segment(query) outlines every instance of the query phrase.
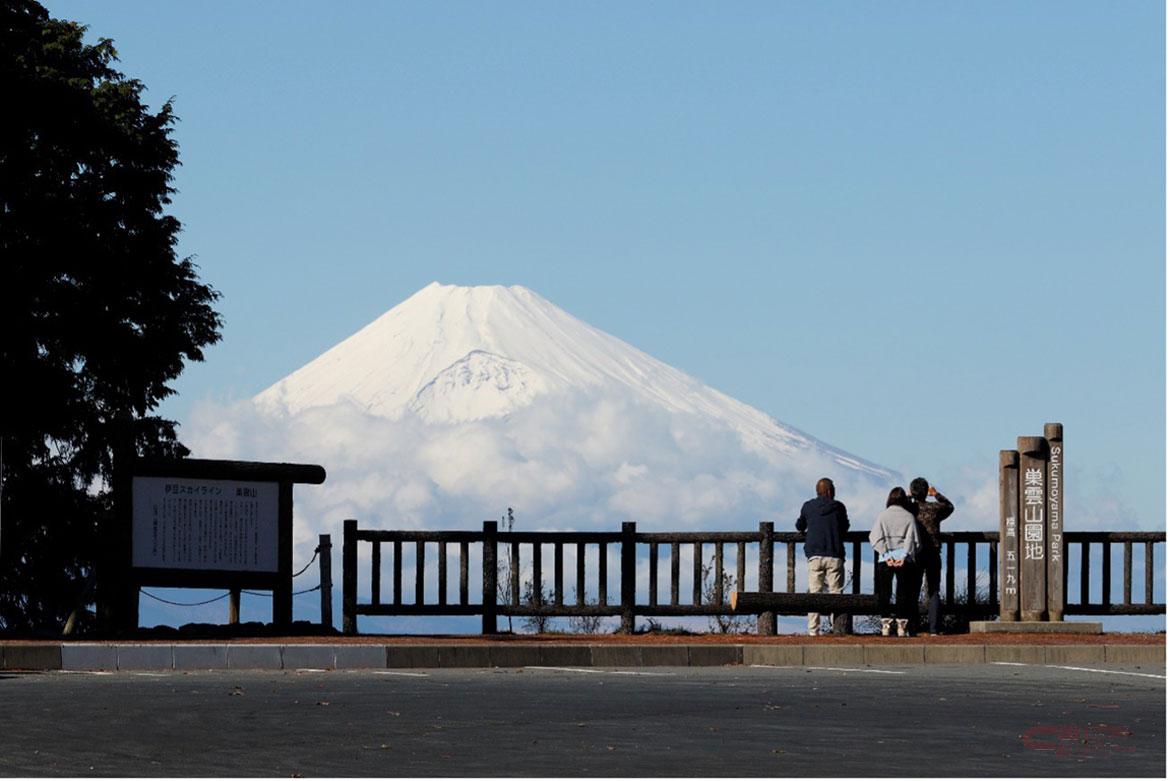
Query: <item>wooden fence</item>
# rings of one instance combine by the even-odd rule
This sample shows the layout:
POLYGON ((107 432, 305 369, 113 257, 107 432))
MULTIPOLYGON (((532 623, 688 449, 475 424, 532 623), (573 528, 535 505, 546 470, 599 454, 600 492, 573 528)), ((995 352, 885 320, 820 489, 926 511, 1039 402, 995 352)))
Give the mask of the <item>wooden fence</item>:
MULTIPOLYGON (((621 632, 633 632, 635 617, 732 616, 727 592, 747 590, 748 561, 754 557, 757 590, 794 595, 784 608, 758 614, 758 632, 775 634, 777 614, 797 615, 809 612, 809 596, 797 588, 797 564, 802 533, 777 533, 768 521, 751 532, 676 532, 638 533, 634 523, 623 523, 620 532, 500 532, 495 521, 484 522, 482 531, 399 531, 359 529, 355 520, 344 521, 343 564, 343 632, 357 633, 357 616, 481 615, 483 633, 496 633, 498 618, 536 616, 561 617, 601 616, 620 617, 621 632), (370 544, 370 602, 358 601, 358 544, 370 544), (479 556, 480 589, 473 603, 469 578, 473 554, 479 556), (617 550, 617 600, 611 600, 609 550, 617 550), (573 594, 566 599, 565 553, 574 558, 573 594), (682 560, 690 549, 690 594, 683 593, 682 560), (458 589, 455 595, 447 560, 458 550, 458 589), (521 552, 528 552, 529 566, 527 594, 522 593, 521 552), (661 569, 669 567, 669 594, 659 592, 661 569), (389 557, 389 593, 384 595, 383 552, 389 557), (404 590, 403 571, 413 559, 413 582, 404 590), (551 590, 543 549, 552 547, 551 590), (638 561, 646 560, 645 577, 639 582, 638 561), (784 566, 784 583, 776 584, 778 564, 784 566), (589 550, 596 550, 595 567, 588 567, 589 550), (437 555, 433 565, 426 556, 428 544, 437 555)), ((1165 602, 1154 603, 1154 544, 1166 542, 1164 532, 1065 532, 1065 583, 1070 549, 1080 553, 1079 602, 1067 604, 1066 614, 1107 615, 1165 614, 1165 602), (1132 601, 1133 548, 1144 544, 1144 600, 1132 601), (1118 544, 1123 549, 1123 601, 1111 602, 1113 548, 1118 544), (1100 598, 1090 600, 1090 583, 1100 584, 1100 598), (1090 579, 1094 557, 1098 563, 1098 578, 1090 579)), ((952 532, 939 535, 943 545, 943 613, 994 616, 998 611, 998 532, 952 532), (966 580, 956 592, 956 577, 961 568, 966 580)), ((865 531, 847 533, 847 594, 873 594, 872 573, 863 591, 863 551, 877 564, 865 531)))

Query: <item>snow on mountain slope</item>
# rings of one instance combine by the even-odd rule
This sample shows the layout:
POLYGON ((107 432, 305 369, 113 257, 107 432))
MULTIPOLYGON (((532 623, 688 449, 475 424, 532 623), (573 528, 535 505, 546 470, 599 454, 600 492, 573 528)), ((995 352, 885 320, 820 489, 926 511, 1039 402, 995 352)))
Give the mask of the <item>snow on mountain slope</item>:
POLYGON ((531 530, 615 531, 623 521, 635 521, 640 531, 745 531, 771 520, 777 530, 790 530, 819 477, 831 476, 857 530, 867 528, 900 476, 828 445, 722 393, 574 317, 523 287, 461 287, 432 284, 252 399, 226 403, 209 400, 196 404, 182 428, 182 439, 197 457, 322 464, 329 476, 323 485, 295 488, 294 561, 299 568, 312 557, 319 534, 331 534, 337 546, 344 519, 357 519, 363 529, 473 529, 513 508, 519 529, 531 530))
POLYGON ((746 405, 572 316, 526 288, 495 286, 465 287, 432 283, 336 346, 255 397, 257 406, 279 416, 293 416, 313 408, 348 402, 371 415, 394 421, 413 414, 426 423, 456 424, 503 417, 530 406, 537 398, 594 391, 613 398, 630 398, 667 412, 697 416, 716 427, 732 430, 746 448, 771 460, 813 451, 850 470, 887 479, 892 472, 831 447, 746 405))
POLYGON ((428 422, 457 422, 504 415, 513 410, 526 405, 547 388, 547 383, 536 373, 528 369, 524 364, 480 350, 473 350, 437 375, 416 392, 409 405, 409 409, 428 422))

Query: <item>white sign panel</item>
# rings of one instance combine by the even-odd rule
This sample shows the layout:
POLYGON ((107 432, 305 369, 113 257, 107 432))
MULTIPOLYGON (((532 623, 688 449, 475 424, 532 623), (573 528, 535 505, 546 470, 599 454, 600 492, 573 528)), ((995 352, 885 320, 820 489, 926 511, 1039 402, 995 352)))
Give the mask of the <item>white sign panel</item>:
POLYGON ((278 572, 278 483, 135 476, 133 480, 132 563, 134 567, 177 569, 270 572, 278 572))

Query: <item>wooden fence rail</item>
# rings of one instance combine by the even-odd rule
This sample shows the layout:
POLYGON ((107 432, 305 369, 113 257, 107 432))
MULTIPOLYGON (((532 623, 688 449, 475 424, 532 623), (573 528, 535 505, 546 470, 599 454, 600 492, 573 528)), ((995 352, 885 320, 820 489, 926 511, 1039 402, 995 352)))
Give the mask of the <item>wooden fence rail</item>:
MULTIPOLYGON (((783 608, 759 612, 756 629, 762 634, 775 634, 777 616, 806 614, 816 601, 797 589, 797 568, 803 534, 776 531, 769 521, 749 532, 637 532, 635 523, 624 523, 620 532, 500 532, 495 521, 484 522, 482 531, 400 531, 359 529, 355 520, 344 521, 343 564, 343 632, 357 633, 357 616, 481 615, 483 633, 496 633, 499 617, 566 617, 601 616, 620 617, 621 632, 633 632, 635 617, 731 616, 730 592, 747 590, 748 574, 753 574, 757 591, 794 595, 783 608), (370 545, 370 601, 358 602, 358 544, 370 545), (473 560, 479 564, 481 579, 478 601, 472 601, 470 574, 473 560), (690 594, 684 593, 684 558, 690 558, 690 594), (413 595, 404 592, 403 577, 413 568, 413 595), (450 558, 457 558, 457 594, 449 570, 450 558), (614 564, 618 593, 611 595, 610 564, 614 564), (383 572, 389 559, 389 594, 383 592, 383 572), (552 574, 547 572, 544 547, 552 548, 552 574), (669 593, 660 591, 661 573, 668 571, 669 593), (776 566, 784 568, 783 588, 776 588, 776 566), (522 553, 528 553, 528 576, 523 578, 522 553), (565 570, 566 555, 575 566, 571 579, 565 570), (427 557, 428 545, 437 554, 433 563, 427 557), (567 595, 566 584, 574 586, 572 596, 567 595)), ((1165 602, 1155 603, 1154 545, 1165 542, 1164 532, 1065 532, 1065 580, 1067 585, 1069 550, 1080 551, 1079 602, 1067 603, 1066 614, 1165 614, 1165 602), (1135 603, 1132 586, 1133 546, 1144 546, 1144 599, 1135 603), (1123 550, 1122 602, 1111 602, 1113 547, 1123 550), (1091 581, 1092 547, 1100 548, 1098 577, 1091 581), (1089 600, 1089 582, 1100 585, 1100 599, 1089 600)), ((943 613, 992 616, 998 612, 998 532, 952 532, 939 535, 943 545, 943 613)), ((863 585, 863 557, 869 548, 867 532, 855 531, 844 537, 849 561, 846 593, 873 595, 872 569, 863 585)), ((876 566, 876 554, 868 550, 869 561, 876 566)))

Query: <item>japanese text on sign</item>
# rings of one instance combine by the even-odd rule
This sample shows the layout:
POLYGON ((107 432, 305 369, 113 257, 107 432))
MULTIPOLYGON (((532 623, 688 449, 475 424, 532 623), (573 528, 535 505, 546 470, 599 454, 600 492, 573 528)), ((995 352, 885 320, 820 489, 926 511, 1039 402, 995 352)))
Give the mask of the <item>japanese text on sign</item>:
POLYGON ((133 481, 132 544, 132 563, 135 567, 179 569, 266 572, 278 572, 278 484, 270 483, 155 477, 135 477, 133 481))

